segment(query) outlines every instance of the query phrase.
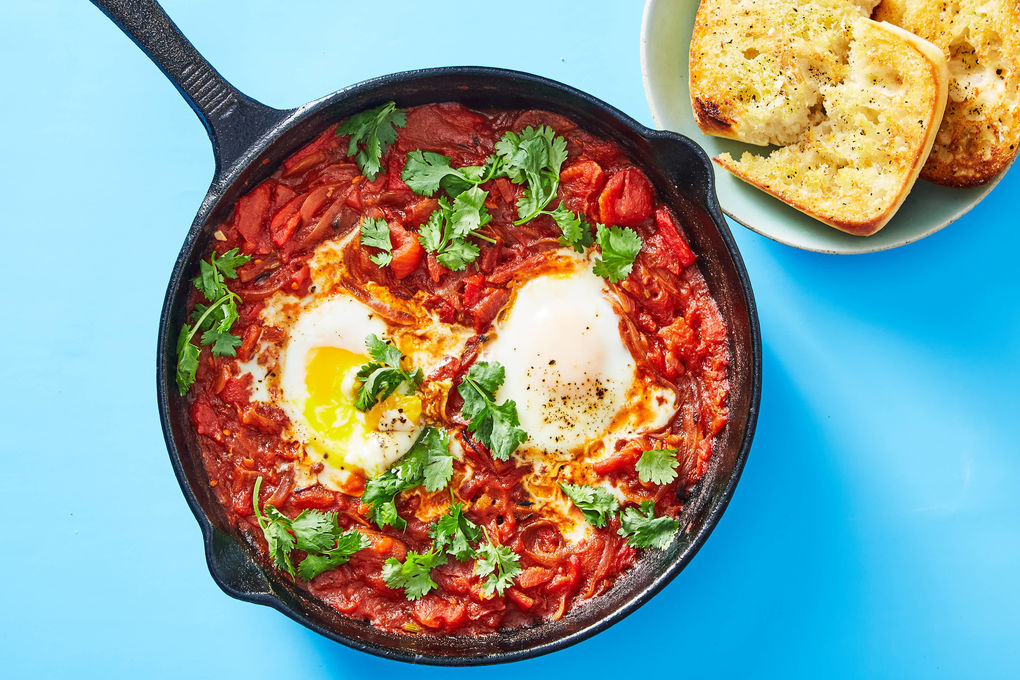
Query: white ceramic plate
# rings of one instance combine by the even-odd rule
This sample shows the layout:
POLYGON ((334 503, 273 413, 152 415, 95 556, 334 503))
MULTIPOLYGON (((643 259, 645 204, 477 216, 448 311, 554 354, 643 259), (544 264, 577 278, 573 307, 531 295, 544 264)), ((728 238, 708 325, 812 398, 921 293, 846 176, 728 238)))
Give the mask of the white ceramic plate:
MULTIPOLYGON (((894 248, 919 240, 957 220, 987 195, 1005 172, 985 186, 968 189, 946 188, 919 179, 903 205, 887 226, 869 238, 852 236, 822 224, 718 168, 716 174, 718 198, 725 213, 740 224, 778 242, 806 250, 838 254, 866 253, 894 248)), ((725 150, 738 158, 745 149, 761 152, 761 148, 702 134, 696 124, 690 104, 688 82, 689 46, 699 2, 695 0, 648 0, 645 8, 641 38, 641 56, 644 87, 653 118, 659 127, 686 135, 702 146, 712 158, 725 150)))

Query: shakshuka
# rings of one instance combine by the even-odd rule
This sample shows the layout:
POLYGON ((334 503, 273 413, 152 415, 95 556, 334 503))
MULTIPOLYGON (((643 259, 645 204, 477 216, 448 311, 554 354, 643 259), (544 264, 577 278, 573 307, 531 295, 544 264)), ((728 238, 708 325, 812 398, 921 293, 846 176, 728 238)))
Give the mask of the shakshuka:
POLYGON ((677 520, 690 490, 707 468, 716 436, 727 422, 729 352, 726 325, 706 285, 677 214, 660 201, 651 181, 614 142, 591 135, 563 116, 543 111, 473 110, 451 102, 403 109, 391 102, 330 127, 237 202, 229 220, 219 225, 192 286, 187 319, 178 339, 177 382, 191 415, 210 484, 234 527, 265 564, 343 614, 393 632, 474 636, 555 619, 603 593, 647 551, 665 549, 684 529, 677 520))

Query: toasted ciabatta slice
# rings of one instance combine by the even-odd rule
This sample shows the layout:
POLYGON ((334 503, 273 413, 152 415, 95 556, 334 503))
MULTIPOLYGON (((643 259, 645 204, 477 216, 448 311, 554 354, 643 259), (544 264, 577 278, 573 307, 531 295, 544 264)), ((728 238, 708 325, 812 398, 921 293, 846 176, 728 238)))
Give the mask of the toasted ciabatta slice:
POLYGON ((949 62, 950 77, 949 98, 944 118, 931 153, 921 173, 924 179, 947 186, 975 186, 987 182, 1008 166, 1020 148, 1020 0, 954 0, 948 3, 941 0, 883 0, 876 10, 873 18, 895 24, 930 41, 942 49, 949 62))
POLYGON ((846 74, 841 81, 824 84, 820 89, 825 113, 822 120, 808 129, 796 143, 776 149, 764 157, 745 152, 739 162, 725 153, 714 160, 725 169, 807 214, 849 234, 870 235, 882 228, 900 207, 927 158, 946 105, 949 76, 945 58, 935 46, 895 26, 857 17, 853 23, 846 74))
POLYGON ((869 15, 878 0, 726 0, 702 0, 698 10, 690 48, 690 93, 696 121, 705 133, 759 145, 775 144, 782 145, 798 141, 808 129, 823 119, 821 86, 843 80, 846 73, 846 61, 854 22, 859 17, 869 15))

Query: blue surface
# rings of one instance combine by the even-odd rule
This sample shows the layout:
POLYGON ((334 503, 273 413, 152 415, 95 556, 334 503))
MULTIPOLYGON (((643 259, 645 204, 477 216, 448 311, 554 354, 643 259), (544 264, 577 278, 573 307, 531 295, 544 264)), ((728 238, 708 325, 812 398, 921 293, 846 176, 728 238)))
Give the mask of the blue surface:
MULTIPOLYGON (((0 492, 8 519, 0 570, 0 677, 70 677, 271 677, 365 678, 381 672, 415 678, 605 676, 614 669, 686 677, 1020 677, 1020 448, 1016 429, 1020 407, 1020 306, 1017 301, 1020 170, 1014 170, 981 206, 955 225, 919 243, 883 254, 841 258, 795 251, 734 227, 758 298, 764 343, 764 390, 757 439, 733 502, 710 540, 683 574, 637 613, 590 641, 541 659, 481 670, 417 669, 348 650, 300 627, 273 610, 232 600, 217 590, 204 565, 199 532, 172 475, 157 421, 153 357, 159 309, 172 262, 212 175, 212 158, 203 128, 159 71, 100 12, 84 1, 6 3, 0 34, 3 110, 4 262, 0 426, 3 432, 0 492)), ((638 60, 640 1, 562 2, 192 2, 167 0, 167 10, 201 51, 238 87, 274 106, 293 106, 369 76, 412 67, 472 63, 529 70, 586 89, 648 124, 638 60), (497 29, 505 39, 476 36, 497 29)))

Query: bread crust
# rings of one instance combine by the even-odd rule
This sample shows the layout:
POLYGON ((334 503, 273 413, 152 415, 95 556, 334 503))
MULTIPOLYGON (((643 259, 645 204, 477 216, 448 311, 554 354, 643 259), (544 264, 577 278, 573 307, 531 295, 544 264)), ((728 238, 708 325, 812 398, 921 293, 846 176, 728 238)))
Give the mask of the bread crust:
POLYGON ((959 187, 979 186, 993 179, 1009 166, 1020 149, 1020 0, 954 0, 950 3, 927 0, 884 0, 874 11, 874 19, 891 22, 928 40, 940 48, 950 64, 951 79, 949 103, 931 154, 921 173, 922 178, 941 185, 959 187))

